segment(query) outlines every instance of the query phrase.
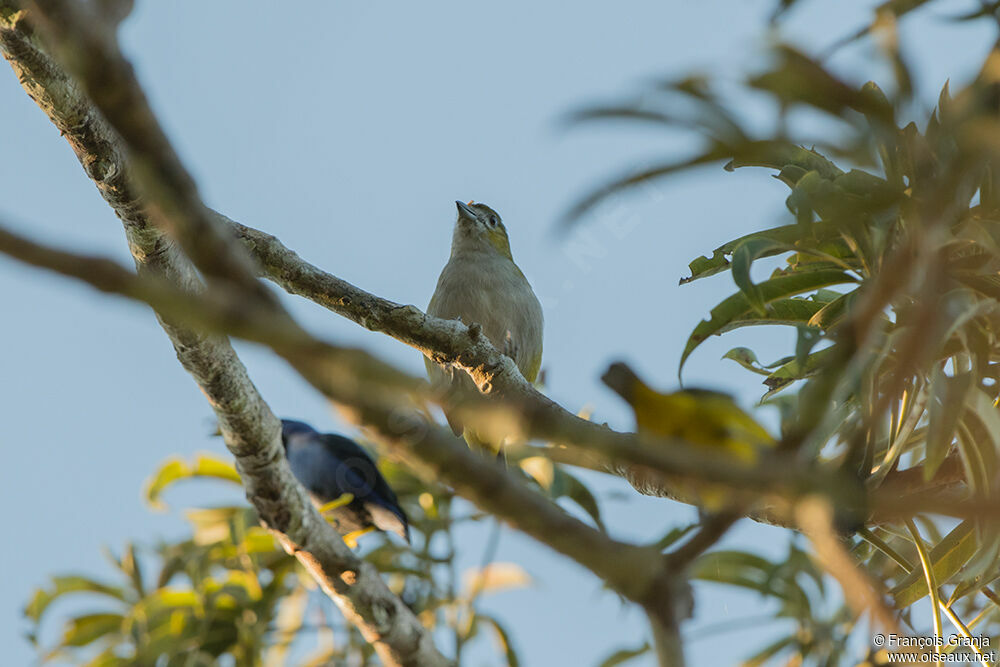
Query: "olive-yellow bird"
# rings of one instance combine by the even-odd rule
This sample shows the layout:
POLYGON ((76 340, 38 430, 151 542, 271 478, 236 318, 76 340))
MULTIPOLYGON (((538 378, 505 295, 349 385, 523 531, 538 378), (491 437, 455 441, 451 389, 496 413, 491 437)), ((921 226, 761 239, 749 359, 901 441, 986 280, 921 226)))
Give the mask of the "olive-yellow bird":
POLYGON ((635 413, 638 434, 655 437, 682 439, 693 445, 723 452, 737 461, 749 464, 755 463, 761 450, 775 446, 775 441, 765 429, 737 405, 729 395, 708 390, 694 389, 681 390, 671 393, 660 393, 649 387, 624 362, 613 363, 602 377, 603 382, 628 402, 635 413))

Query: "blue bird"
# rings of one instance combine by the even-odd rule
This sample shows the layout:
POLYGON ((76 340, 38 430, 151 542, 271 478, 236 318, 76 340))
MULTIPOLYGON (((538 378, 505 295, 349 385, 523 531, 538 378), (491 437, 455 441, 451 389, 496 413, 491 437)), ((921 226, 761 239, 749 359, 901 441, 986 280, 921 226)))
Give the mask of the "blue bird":
POLYGON ((397 497, 378 470, 370 456, 354 440, 335 434, 322 434, 307 424, 299 421, 282 419, 282 440, 292 472, 325 514, 350 545, 361 535, 376 529, 393 533, 410 542, 407 516, 398 503, 397 497))

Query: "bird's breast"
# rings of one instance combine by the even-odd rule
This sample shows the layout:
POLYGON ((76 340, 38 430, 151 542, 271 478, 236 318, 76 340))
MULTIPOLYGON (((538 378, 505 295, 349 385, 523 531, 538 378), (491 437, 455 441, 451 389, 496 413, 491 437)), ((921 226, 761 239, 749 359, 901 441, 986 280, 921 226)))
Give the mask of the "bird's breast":
POLYGON ((475 262, 463 259, 449 261, 439 279, 437 288, 428 308, 428 314, 447 319, 460 318, 466 324, 479 323, 484 333, 498 350, 505 351, 507 347, 506 339, 509 331, 514 348, 515 362, 524 373, 541 355, 543 320, 541 307, 530 285, 519 270, 506 258, 487 258, 475 262))

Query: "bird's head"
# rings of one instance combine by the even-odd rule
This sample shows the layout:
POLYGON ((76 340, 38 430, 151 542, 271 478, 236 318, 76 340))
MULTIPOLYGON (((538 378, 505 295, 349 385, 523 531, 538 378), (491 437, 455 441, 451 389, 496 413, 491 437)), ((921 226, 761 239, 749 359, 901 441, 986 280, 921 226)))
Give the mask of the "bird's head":
POLYGON ((289 419, 282 419, 282 440, 286 450, 291 445, 296 445, 306 441, 319 434, 311 426, 303 422, 289 419))
POLYGON ((488 206, 480 203, 456 201, 458 213, 453 240, 453 253, 460 250, 475 249, 495 252, 512 260, 512 256, 507 232, 498 213, 488 206))
POLYGON ((601 381, 627 401, 631 403, 634 398, 637 388, 644 386, 642 382, 631 368, 626 363, 618 361, 612 364, 602 376, 601 381))

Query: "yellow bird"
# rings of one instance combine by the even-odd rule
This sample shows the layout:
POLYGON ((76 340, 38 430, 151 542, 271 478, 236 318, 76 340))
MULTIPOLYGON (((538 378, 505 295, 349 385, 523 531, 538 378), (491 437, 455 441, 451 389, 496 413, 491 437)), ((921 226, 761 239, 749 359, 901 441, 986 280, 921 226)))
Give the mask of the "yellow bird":
POLYGON ((624 363, 618 362, 611 365, 602 377, 602 381, 630 404, 635 414, 637 432, 641 435, 664 438, 678 438, 697 446, 701 446, 724 452, 734 460, 751 465, 757 462, 761 450, 775 446, 775 441, 765 429, 743 410, 727 394, 701 389, 686 389, 667 394, 658 392, 648 386, 624 363))

